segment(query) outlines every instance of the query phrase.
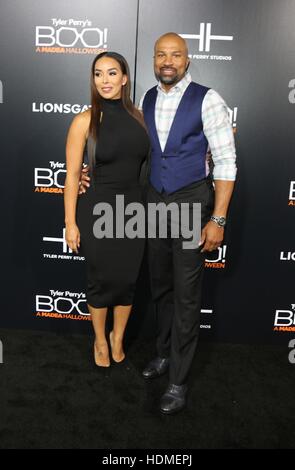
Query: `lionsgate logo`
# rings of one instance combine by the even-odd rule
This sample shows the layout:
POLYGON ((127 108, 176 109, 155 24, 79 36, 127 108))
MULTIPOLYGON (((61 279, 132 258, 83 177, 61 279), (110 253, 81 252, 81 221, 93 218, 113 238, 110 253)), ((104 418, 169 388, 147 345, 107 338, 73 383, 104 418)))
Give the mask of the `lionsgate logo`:
POLYGON ((44 103, 45 102, 36 103, 38 102, 33 102, 32 105, 32 111, 33 113, 62 114, 78 114, 85 111, 86 110, 91 107, 90 105, 86 105, 63 103, 52 103, 48 102, 44 103))
POLYGON ((289 197, 288 206, 294 206, 295 208, 295 181, 290 181, 289 193, 289 197))
POLYGON ((187 241, 182 241, 182 245, 183 249, 194 249, 199 248, 199 244, 201 237, 201 203, 182 203, 178 204, 174 202, 167 204, 163 202, 155 203, 147 203, 146 206, 138 202, 129 203, 125 205, 125 199, 123 194, 116 195, 115 212, 110 203, 104 202, 100 202, 94 205, 93 214, 99 216, 93 226, 93 233, 96 239, 111 238, 122 238, 126 237, 130 239, 139 238, 169 238, 181 238, 187 241))
POLYGON ((295 304, 291 304, 290 308, 288 309, 277 309, 275 313, 275 315, 274 326, 273 331, 287 332, 294 332, 295 330, 295 304))
POLYGON ((49 244, 55 248, 59 251, 59 253, 53 252, 47 253, 43 253, 43 258, 48 259, 68 261, 68 260, 73 261, 85 261, 85 256, 80 256, 73 254, 73 252, 68 246, 65 237, 65 228, 63 228, 62 233, 62 237, 55 237, 43 236, 42 240, 48 245, 49 244))
POLYGON ((108 28, 99 28, 94 26, 92 21, 88 19, 81 20, 72 18, 68 19, 56 18, 51 18, 49 25, 38 25, 35 29, 35 50, 37 53, 58 54, 99 54, 107 49, 108 35, 108 28))
POLYGON ((35 303, 36 317, 47 318, 65 319, 90 321, 90 315, 87 306, 86 294, 83 292, 74 292, 67 290, 66 291, 60 290, 50 289, 47 294, 39 293, 35 295, 35 303))
POLYGON ((280 254, 280 260, 283 261, 295 261, 295 250, 294 252, 288 251, 281 251, 280 254))
POLYGON ((48 167, 38 167, 34 168, 34 192, 39 193, 63 194, 66 174, 65 163, 57 161, 49 161, 48 167))
MULTIPOLYGON (((190 59, 205 60, 215 60, 232 61, 232 55, 217 55, 211 53, 211 49, 216 45, 216 41, 232 41, 234 36, 224 35, 220 35, 212 34, 212 23, 206 23, 202 22, 199 27, 199 31, 195 34, 181 34, 179 35, 185 39, 194 40, 198 40, 198 53, 189 54, 190 59)), ((195 49, 195 45, 192 47, 195 49)))
POLYGON ((0 104, 3 104, 3 84, 1 80, 0 81, 0 104))
POLYGON ((291 79, 289 82, 289 88, 291 89, 288 96, 288 100, 290 104, 295 104, 295 79, 291 79))

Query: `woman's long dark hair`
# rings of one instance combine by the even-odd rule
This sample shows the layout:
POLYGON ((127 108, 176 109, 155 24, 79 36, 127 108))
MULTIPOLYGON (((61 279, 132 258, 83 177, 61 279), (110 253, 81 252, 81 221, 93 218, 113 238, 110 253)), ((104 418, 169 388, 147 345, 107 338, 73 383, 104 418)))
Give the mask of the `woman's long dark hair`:
POLYGON ((114 52, 107 52, 107 51, 99 54, 94 58, 91 69, 91 116, 89 128, 89 139, 92 145, 88 146, 88 160, 90 168, 90 172, 93 172, 95 165, 95 147, 97 142, 100 123, 101 109, 101 97, 97 90, 94 79, 95 75, 95 65, 97 61, 103 57, 109 57, 117 61, 123 74, 127 76, 127 83, 122 88, 122 103, 126 110, 146 129, 142 115, 136 108, 132 102, 130 96, 130 91, 131 87, 130 82, 130 73, 128 64, 125 58, 121 54, 114 52))

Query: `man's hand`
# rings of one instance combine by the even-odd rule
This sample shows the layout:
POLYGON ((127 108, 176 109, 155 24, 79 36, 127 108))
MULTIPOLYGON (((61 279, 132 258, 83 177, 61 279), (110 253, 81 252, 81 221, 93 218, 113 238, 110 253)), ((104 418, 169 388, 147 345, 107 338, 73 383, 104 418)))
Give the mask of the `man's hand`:
POLYGON ((88 175, 89 167, 88 165, 83 167, 82 166, 79 183, 79 192, 78 194, 80 195, 84 193, 86 193, 88 187, 90 187, 90 178, 88 175))
POLYGON ((202 252, 207 251, 211 252, 218 248, 221 244, 223 240, 224 236, 224 229, 223 227, 219 227, 215 222, 211 221, 209 221, 205 226, 202 231, 201 236, 201 241, 200 239, 199 245, 204 245, 201 251, 202 252))

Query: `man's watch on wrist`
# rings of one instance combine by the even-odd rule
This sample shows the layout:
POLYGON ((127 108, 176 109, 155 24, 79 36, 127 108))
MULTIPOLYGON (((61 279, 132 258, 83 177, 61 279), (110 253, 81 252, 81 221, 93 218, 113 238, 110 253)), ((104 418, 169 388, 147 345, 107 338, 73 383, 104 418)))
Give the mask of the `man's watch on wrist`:
POLYGON ((210 218, 211 221, 215 222, 218 226, 223 228, 224 226, 225 228, 226 222, 226 218, 222 216, 216 216, 212 215, 210 218))

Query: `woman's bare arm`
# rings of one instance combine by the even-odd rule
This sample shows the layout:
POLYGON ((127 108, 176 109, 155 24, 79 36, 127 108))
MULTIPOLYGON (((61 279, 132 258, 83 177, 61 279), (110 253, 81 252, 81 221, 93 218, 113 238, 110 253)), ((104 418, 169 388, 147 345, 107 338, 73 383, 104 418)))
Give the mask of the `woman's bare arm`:
POLYGON ((76 116, 73 120, 68 132, 66 146, 66 167, 67 171, 64 192, 65 223, 66 227, 66 240, 69 246, 73 251, 77 252, 80 245, 80 233, 76 223, 76 210, 80 176, 83 158, 84 149, 88 133, 90 118, 90 112, 87 111, 76 116))
POLYGON ((66 146, 66 166, 67 172, 64 193, 65 215, 65 224, 76 224, 76 208, 79 184, 81 169, 82 168, 83 154, 89 126, 90 116, 87 111, 78 115, 74 118, 68 132, 66 146))

